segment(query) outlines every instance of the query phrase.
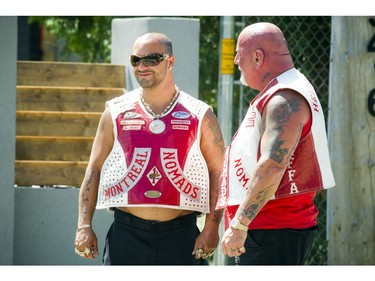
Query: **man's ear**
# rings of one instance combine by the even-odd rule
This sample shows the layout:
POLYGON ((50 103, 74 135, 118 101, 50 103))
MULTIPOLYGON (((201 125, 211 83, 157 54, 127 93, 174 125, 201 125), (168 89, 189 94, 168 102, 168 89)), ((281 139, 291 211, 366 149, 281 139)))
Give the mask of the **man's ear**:
POLYGON ((258 69, 263 65, 264 59, 264 54, 262 50, 260 49, 256 49, 253 56, 254 62, 255 64, 255 68, 258 69))
POLYGON ((174 65, 175 59, 174 57, 171 57, 168 62, 170 64, 168 66, 169 70, 172 70, 174 65))

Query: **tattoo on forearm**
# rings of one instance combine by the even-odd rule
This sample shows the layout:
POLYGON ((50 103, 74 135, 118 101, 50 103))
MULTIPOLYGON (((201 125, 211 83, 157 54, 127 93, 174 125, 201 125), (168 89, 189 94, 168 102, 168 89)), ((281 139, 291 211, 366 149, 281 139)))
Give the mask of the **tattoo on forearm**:
POLYGON ((80 202, 81 208, 81 214, 85 216, 88 212, 87 208, 84 203, 87 202, 89 202, 89 198, 88 194, 90 191, 90 185, 92 182, 95 175, 95 172, 92 170, 88 170, 86 173, 84 185, 80 188, 83 188, 81 195, 81 204, 80 202))
POLYGON ((90 190, 90 184, 92 183, 94 174, 94 171, 90 170, 89 169, 86 173, 85 182, 83 187, 83 191, 82 196, 83 201, 87 201, 89 200, 87 196, 87 194, 90 190))
POLYGON ((221 219, 222 215, 222 211, 220 210, 215 210, 214 212, 213 221, 219 223, 221 219))
POLYGON ((252 221, 261 209, 271 197, 272 195, 271 193, 273 185, 269 187, 256 194, 256 196, 251 199, 247 208, 241 210, 241 213, 247 217, 250 221, 252 221))

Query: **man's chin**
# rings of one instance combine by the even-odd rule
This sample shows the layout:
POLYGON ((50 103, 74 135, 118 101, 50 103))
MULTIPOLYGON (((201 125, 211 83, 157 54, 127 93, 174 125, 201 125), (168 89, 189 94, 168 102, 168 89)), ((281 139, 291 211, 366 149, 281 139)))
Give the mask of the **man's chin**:
POLYGON ((244 76, 241 75, 240 80, 240 81, 244 86, 248 86, 248 85, 244 77, 244 76))

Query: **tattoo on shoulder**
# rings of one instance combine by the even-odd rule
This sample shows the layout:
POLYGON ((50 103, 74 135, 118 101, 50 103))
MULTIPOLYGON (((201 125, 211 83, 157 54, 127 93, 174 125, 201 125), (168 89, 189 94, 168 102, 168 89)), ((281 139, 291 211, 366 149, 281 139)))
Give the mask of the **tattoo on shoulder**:
POLYGON ((270 116, 271 121, 275 126, 274 130, 276 133, 276 139, 273 141, 271 149, 271 158, 275 160, 276 162, 281 163, 284 159, 286 155, 290 156, 290 151, 285 148, 281 148, 284 142, 280 136, 284 132, 284 128, 286 124, 290 119, 292 113, 300 111, 301 103, 301 99, 294 95, 291 99, 289 96, 288 100, 285 100, 279 103, 277 107, 273 109, 273 110, 270 116))
POLYGON ((214 114, 207 114, 208 122, 208 126, 214 136, 214 143, 217 145, 223 143, 222 133, 215 117, 214 114))
POLYGON ((285 142, 278 137, 272 144, 270 157, 278 163, 282 163, 282 162, 285 157, 285 155, 288 155, 288 149, 284 148, 281 148, 281 145, 285 142))
POLYGON ((273 111, 271 115, 271 119, 278 124, 282 125, 290 119, 292 113, 300 111, 301 103, 301 99, 298 97, 292 97, 287 100, 283 100, 285 101, 279 103, 278 105, 273 111))

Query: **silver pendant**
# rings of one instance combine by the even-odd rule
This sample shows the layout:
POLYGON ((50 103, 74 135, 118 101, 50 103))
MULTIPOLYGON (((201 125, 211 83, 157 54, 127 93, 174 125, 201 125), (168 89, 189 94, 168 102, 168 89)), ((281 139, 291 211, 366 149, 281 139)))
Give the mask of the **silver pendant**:
POLYGON ((165 131, 166 126, 164 122, 158 119, 156 119, 152 121, 149 126, 150 131, 155 134, 159 134, 165 131))

